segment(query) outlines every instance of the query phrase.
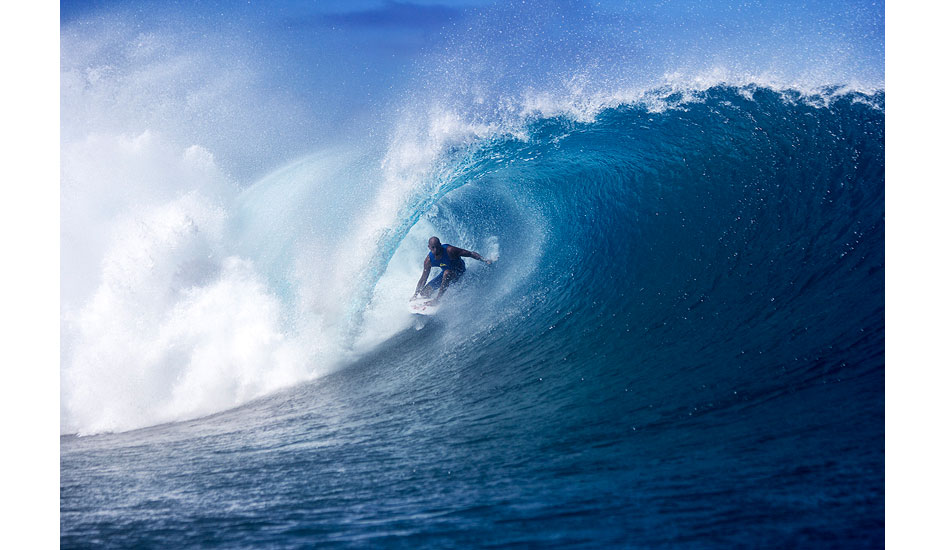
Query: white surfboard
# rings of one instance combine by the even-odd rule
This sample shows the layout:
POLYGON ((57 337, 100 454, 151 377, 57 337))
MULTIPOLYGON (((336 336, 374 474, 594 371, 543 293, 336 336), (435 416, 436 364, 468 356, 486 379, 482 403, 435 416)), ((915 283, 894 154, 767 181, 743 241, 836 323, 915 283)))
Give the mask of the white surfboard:
POLYGON ((431 298, 417 298, 409 301, 408 308, 409 312, 414 314, 430 316, 435 314, 438 310, 441 304, 440 303, 430 304, 431 298))

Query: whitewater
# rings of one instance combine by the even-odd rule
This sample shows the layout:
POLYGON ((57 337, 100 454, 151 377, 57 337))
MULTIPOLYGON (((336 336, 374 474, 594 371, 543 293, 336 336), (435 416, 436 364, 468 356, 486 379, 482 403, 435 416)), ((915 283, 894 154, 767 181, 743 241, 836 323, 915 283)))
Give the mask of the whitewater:
POLYGON ((432 4, 364 2, 347 9, 300 4, 146 8, 130 2, 98 7, 63 5, 61 25, 61 546, 338 547, 877 547, 884 543, 884 160, 883 7, 832 3, 801 7, 618 3, 432 4), (419 320, 406 311, 431 235, 494 260, 490 266, 474 262, 435 318, 419 320))

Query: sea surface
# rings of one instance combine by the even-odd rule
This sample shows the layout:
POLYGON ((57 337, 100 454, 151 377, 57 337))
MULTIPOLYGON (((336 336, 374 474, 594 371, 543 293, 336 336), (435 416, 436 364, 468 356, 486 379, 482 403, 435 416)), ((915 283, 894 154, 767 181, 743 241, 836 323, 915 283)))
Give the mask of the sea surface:
POLYGON ((784 7, 723 3, 715 11, 675 2, 642 5, 431 3, 286 4, 278 6, 62 4, 62 314, 60 538, 62 548, 873 548, 884 546, 884 163, 883 8, 837 3, 784 7), (435 317, 415 317, 406 310, 432 235, 495 260, 491 266, 467 259, 468 270, 435 317), (739 42, 728 14, 747 22, 739 42))

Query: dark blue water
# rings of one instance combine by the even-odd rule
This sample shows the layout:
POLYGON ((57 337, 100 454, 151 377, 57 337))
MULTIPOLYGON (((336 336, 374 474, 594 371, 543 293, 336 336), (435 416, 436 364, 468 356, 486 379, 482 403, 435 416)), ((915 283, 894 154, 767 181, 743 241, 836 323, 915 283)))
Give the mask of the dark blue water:
POLYGON ((444 153, 441 183, 415 199, 416 210, 380 241, 380 264, 386 263, 420 219, 451 241, 470 235, 496 235, 500 258, 493 270, 476 271, 431 323, 406 329, 334 373, 208 417, 129 432, 61 438, 61 542, 63 547, 580 548, 862 548, 884 546, 884 96, 831 89, 809 96, 794 90, 719 86, 688 96, 660 92, 664 107, 631 102, 603 110, 590 123, 562 117, 528 119, 519 138, 501 134, 444 153))

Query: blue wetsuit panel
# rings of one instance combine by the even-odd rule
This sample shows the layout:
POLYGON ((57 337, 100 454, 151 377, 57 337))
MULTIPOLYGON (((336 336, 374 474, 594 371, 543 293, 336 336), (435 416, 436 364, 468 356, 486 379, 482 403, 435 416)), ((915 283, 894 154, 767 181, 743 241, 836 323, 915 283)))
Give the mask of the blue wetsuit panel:
POLYGON ((449 245, 443 244, 442 249, 441 259, 436 259, 433 253, 429 253, 430 266, 435 267, 439 267, 443 270, 426 285, 436 290, 441 286, 443 276, 446 270, 454 270, 458 279, 464 273, 466 269, 464 261, 460 258, 456 259, 451 259, 448 254, 447 249, 449 245))
POLYGON ((429 252, 430 263, 432 267, 440 267, 444 270, 448 269, 456 271, 460 274, 465 271, 466 267, 462 258, 454 259, 450 258, 447 251, 447 247, 451 245, 442 244, 442 250, 441 259, 436 259, 433 253, 429 252))

